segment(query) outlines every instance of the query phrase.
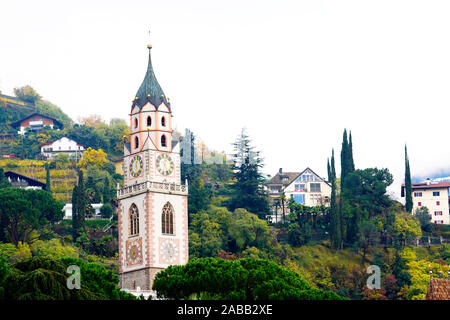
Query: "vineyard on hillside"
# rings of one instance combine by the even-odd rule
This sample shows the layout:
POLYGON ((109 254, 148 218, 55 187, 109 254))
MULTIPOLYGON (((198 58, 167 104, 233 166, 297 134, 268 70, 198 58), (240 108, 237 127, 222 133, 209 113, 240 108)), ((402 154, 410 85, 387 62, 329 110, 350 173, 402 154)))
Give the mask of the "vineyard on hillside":
MULTIPOLYGON (((50 170, 51 190, 53 195, 56 200, 66 203, 70 203, 71 201, 72 190, 77 180, 77 175, 75 170, 67 167, 57 167, 50 170)), ((20 160, 16 159, 12 160, 8 159, 0 159, 0 168, 2 168, 6 171, 12 171, 29 177, 44 183, 46 182, 46 177, 45 164, 48 161, 30 160, 20 160)))

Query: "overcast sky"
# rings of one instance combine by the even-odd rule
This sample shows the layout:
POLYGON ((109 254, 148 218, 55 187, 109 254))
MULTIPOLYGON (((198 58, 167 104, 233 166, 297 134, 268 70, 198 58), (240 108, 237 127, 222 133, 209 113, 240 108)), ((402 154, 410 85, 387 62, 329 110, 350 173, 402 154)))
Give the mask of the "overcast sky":
POLYGON ((244 126, 265 159, 265 172, 272 175, 281 167, 286 171, 301 171, 309 166, 321 176, 326 177, 326 161, 334 147, 339 171, 339 153, 344 127, 352 132, 356 168, 388 167, 396 179, 390 190, 398 197, 404 173, 404 146, 407 142, 413 177, 450 172, 450 150, 448 146, 450 91, 450 1, 336 1, 260 1, 174 1, 1 1, 0 6, 0 90, 13 96, 13 87, 31 85, 46 99, 58 105, 73 119, 95 113, 107 120, 116 117, 127 119, 133 99, 144 77, 148 59, 147 43, 151 42, 153 67, 160 84, 171 101, 177 130, 189 128, 212 149, 230 151, 231 144, 244 126))

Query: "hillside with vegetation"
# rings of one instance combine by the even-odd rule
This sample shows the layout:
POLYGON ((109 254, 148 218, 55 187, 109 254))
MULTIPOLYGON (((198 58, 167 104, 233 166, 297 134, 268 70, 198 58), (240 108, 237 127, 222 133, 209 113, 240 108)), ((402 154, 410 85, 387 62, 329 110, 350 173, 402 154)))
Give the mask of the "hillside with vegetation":
MULTIPOLYGON (((181 177, 189 183, 188 213, 190 262, 186 265, 170 267, 158 274, 153 288, 161 298, 180 299, 280 299, 424 300, 431 274, 448 276, 450 260, 450 227, 431 224, 429 214, 424 210, 412 213, 411 208, 389 198, 385 190, 394 180, 388 168, 357 168, 354 162, 351 132, 344 130, 340 155, 340 176, 336 173, 334 149, 327 162, 328 178, 332 186, 330 206, 307 207, 286 198, 288 213, 281 223, 269 223, 266 218, 272 211, 264 187, 267 180, 262 173, 262 154, 253 147, 250 138, 244 129, 236 139, 230 161, 196 164, 194 159, 181 165, 181 177), (381 288, 372 290, 367 287, 369 265, 379 266, 381 273, 381 288), (434 242, 421 241, 429 236, 434 242)), ((9 131, 8 152, 15 153, 18 159, 0 159, 0 299, 135 299, 118 288, 118 246, 116 185, 123 183, 123 177, 117 173, 111 159, 122 155, 124 143, 129 142, 129 127, 123 120, 113 118, 108 125, 99 116, 90 115, 74 123, 65 117, 60 109, 50 104, 44 112, 66 122, 63 130, 44 129, 37 133, 28 133, 23 137, 9 131), (38 160, 40 144, 66 136, 86 146, 82 159, 72 159, 60 155, 54 160, 38 160), (8 169, 46 183, 48 191, 13 189, 2 173, 8 169), (87 281, 77 294, 65 289, 63 272, 70 263, 78 265, 87 281), (61 209, 65 203, 73 203, 73 220, 63 220, 61 209), (92 203, 104 203, 101 211, 102 219, 93 219, 92 203)), ((24 87, 16 91, 17 98, 42 106, 42 99, 32 88, 24 87)), ((205 153, 202 145, 201 159, 216 159, 216 152, 205 153)), ((195 145, 197 137, 191 136, 191 152, 197 152, 195 145)), ((408 173, 409 162, 405 161, 405 177, 408 173)))

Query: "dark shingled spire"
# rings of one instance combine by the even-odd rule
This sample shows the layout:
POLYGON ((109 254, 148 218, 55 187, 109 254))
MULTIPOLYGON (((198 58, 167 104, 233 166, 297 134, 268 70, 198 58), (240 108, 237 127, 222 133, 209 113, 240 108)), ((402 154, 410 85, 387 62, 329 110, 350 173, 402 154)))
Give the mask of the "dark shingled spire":
POLYGON ((149 100, 157 109, 163 101, 170 109, 170 105, 165 95, 158 82, 154 73, 151 61, 151 45, 148 45, 149 52, 149 56, 148 65, 147 71, 143 81, 139 89, 136 94, 136 96, 133 100, 132 109, 137 105, 141 109, 149 100))

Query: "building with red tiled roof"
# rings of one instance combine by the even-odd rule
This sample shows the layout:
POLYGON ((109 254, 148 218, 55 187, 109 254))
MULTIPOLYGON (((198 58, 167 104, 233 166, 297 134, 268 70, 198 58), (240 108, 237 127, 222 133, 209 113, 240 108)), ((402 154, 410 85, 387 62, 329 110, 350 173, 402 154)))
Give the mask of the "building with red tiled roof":
MULTIPOLYGON (((434 182, 427 180, 426 182, 412 183, 413 212, 414 212, 419 208, 427 207, 431 217, 431 222, 437 224, 450 224, 450 182, 446 181, 442 182, 434 182)), ((405 198, 405 185, 403 184, 401 188, 401 196, 405 198)))
POLYGON ((450 280, 446 279, 431 279, 428 288, 425 299, 428 300, 450 300, 450 280))

